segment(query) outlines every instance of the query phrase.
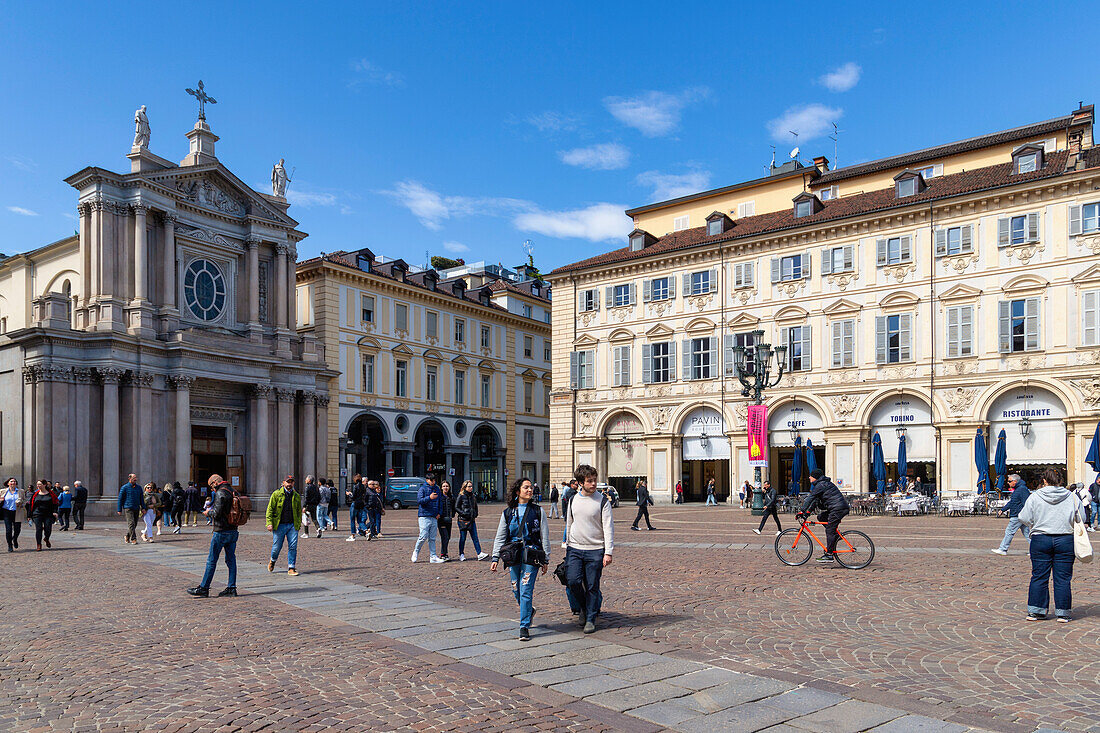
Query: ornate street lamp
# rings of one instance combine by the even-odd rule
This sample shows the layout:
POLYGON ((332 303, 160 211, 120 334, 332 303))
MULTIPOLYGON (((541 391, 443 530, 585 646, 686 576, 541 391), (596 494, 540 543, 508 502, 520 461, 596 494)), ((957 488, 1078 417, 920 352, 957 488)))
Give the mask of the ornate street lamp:
POLYGON ((895 433, 899 441, 904 441, 906 437, 907 431, 905 427, 900 425, 895 429, 895 433))
POLYGON ((709 442, 709 437, 704 426, 702 431, 699 436, 699 441, 700 447, 704 450, 708 448, 709 442))
POLYGON ((793 425, 789 427, 790 437, 792 444, 796 444, 798 439, 800 436, 800 432, 798 428, 793 425))
POLYGON ((619 443, 621 447, 624 451, 628 451, 631 445, 631 441, 629 437, 625 434, 621 436, 619 443))
MULTIPOLYGON (((751 355, 742 344, 734 347, 734 363, 738 380, 742 386, 742 396, 752 398, 755 405, 762 405, 764 391, 778 385, 786 369, 785 357, 787 349, 782 345, 775 347, 761 341, 764 335, 763 329, 752 332, 754 346, 751 355), (775 362, 776 372, 773 378, 772 371, 773 356, 775 362)), ((754 469, 754 485, 752 514, 763 515, 762 471, 757 465, 754 469)))
POLYGON ((1019 423, 1019 427, 1021 436, 1025 438, 1029 435, 1031 430, 1032 422, 1026 414, 1019 423))

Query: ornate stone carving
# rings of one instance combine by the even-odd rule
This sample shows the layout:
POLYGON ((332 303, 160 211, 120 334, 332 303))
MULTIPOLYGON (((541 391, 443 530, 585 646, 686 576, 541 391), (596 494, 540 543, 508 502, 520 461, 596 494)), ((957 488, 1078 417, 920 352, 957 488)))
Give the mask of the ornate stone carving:
POLYGON ((296 399, 296 390, 279 387, 273 388, 276 401, 281 402, 294 402, 296 399))
POLYGON ((842 421, 850 420, 863 398, 862 394, 849 394, 830 395, 829 401, 835 415, 842 421))
POLYGON ((943 375, 960 375, 964 374, 977 373, 979 365, 977 359, 967 359, 965 360, 955 360, 945 363, 942 368, 943 375))
POLYGON ((74 367, 72 370, 73 381, 79 383, 90 383, 94 378, 94 371, 90 368, 74 367))
POLYGON ((196 381, 195 377, 187 375, 169 375, 165 377, 166 386, 174 388, 178 390, 189 390, 196 381))
POLYGON ((649 409, 650 417, 656 432, 662 432, 667 429, 670 420, 672 415, 672 408, 664 405, 655 407, 649 409))
POLYGON ((588 327, 592 324, 596 317, 597 311, 589 311, 581 314, 580 319, 582 326, 588 327))
POLYGON ((616 399, 620 401, 624 401, 630 398, 631 394, 631 389, 625 386, 613 390, 612 394, 614 399, 616 399))
POLYGON ((629 318, 632 318, 634 314, 634 308, 632 307, 617 308, 612 311, 615 319, 620 322, 623 322, 629 318))
POLYGON ((309 404, 311 403, 316 404, 316 393, 311 391, 302 391, 297 394, 297 402, 301 404, 309 404))
POLYGON ((668 396, 671 392, 671 387, 667 384, 659 384, 655 385, 649 385, 646 390, 647 396, 654 397, 663 397, 668 396))
POLYGON ((849 384, 856 383, 860 381, 858 369, 853 369, 850 368, 846 369, 830 370, 826 375, 825 382, 831 384, 849 384))
POLYGON ((1076 358, 1077 364, 1084 365, 1100 364, 1100 350, 1090 350, 1090 351, 1077 352, 1076 358))
POLYGON ((131 373, 131 381, 134 386, 143 387, 151 387, 154 381, 155 375, 154 373, 146 371, 136 371, 131 373))
POLYGON ((141 203, 135 203, 130 205, 130 211, 135 215, 147 215, 149 211, 149 206, 141 203))
POLYGON ((734 416, 734 422, 737 427, 745 427, 747 424, 747 413, 749 405, 747 402, 739 402, 734 404, 733 410, 734 416))
POLYGON ((33 384, 44 380, 43 375, 43 370, 41 365, 24 365, 22 369, 23 379, 26 384, 33 384))
POLYGON ((916 366, 896 366, 894 367, 884 367, 879 369, 879 373, 880 379, 889 380, 896 380, 909 379, 917 376, 918 370, 916 366))
POLYGON ((1092 254, 1096 255, 1100 255, 1100 234, 1095 234, 1091 235, 1085 235, 1076 237, 1076 241, 1079 247, 1091 251, 1092 254))
POLYGON ((595 396, 593 390, 579 390, 578 393, 578 401, 586 403, 592 402, 595 400, 595 396))
POLYGON ((273 167, 271 176, 272 192, 273 195, 279 197, 285 197, 288 182, 292 180, 285 171, 285 160, 281 158, 273 167))
POLYGON ((259 262, 258 267, 259 271, 258 284, 259 317, 262 322, 268 320, 268 276, 269 266, 267 262, 259 262))
POLYGON ((839 290, 844 291, 854 280, 858 279, 858 273, 854 272, 841 273, 831 274, 826 277, 826 282, 838 288, 839 290))
POLYGON ((1072 383, 1081 394, 1086 405, 1093 409, 1100 408, 1100 376, 1096 375, 1085 379, 1073 380, 1072 383))
POLYGON ((969 410, 978 391, 976 388, 957 387, 953 390, 948 391, 945 395, 945 399, 952 414, 957 415, 961 415, 969 410))
MULTIPOLYGON (((394 334, 400 341, 405 342, 409 341, 409 333, 407 329, 395 329, 394 334)), ((483 352, 485 351, 483 348, 483 352)))
POLYGON ((709 388, 706 382, 700 381, 692 381, 689 387, 689 391, 693 394, 703 394, 709 391, 709 388))
POLYGON ((242 247, 224 237, 220 234, 196 227, 194 228, 181 228, 177 230, 177 235, 191 238, 199 241, 224 247, 237 251, 241 251, 242 247))
POLYGON ((742 290, 737 291, 736 296, 737 300, 743 305, 745 305, 757 294, 757 290, 742 289, 742 290))
POLYGON ((221 422, 231 422, 237 418, 238 411, 233 409, 219 408, 200 406, 192 406, 190 411, 193 419, 210 420, 221 422))
POLYGON ((178 221, 178 216, 173 212, 160 212, 159 216, 162 222, 167 224, 169 223, 174 226, 178 221))
POLYGON ((800 279, 800 280, 775 283, 775 287, 778 293, 783 294, 792 299, 801 291, 807 287, 807 279, 800 279))
POLYGON ((426 340, 428 344, 434 346, 438 344, 438 339, 435 337, 431 336, 427 336, 425 340, 426 340))
POLYGON ((321 409, 325 409, 329 406, 331 399, 328 395, 320 394, 316 394, 316 401, 317 407, 321 409))
POLYGON ((123 370, 115 368, 96 368, 95 370, 98 381, 104 384, 119 384, 125 375, 123 370))
POLYGON ((787 374, 785 381, 785 386, 806 386, 809 382, 809 375, 804 373, 799 373, 795 374, 787 374))
POLYGON ((175 186, 177 191, 182 194, 185 199, 193 203, 229 214, 242 217, 246 212, 245 205, 206 179, 189 181, 177 180, 175 186))
POLYGON ((250 234, 245 237, 244 242, 244 246, 246 250, 251 250, 260 246, 262 239, 256 235, 250 234))
POLYGON ((1019 371, 1026 371, 1044 367, 1046 363, 1046 354, 1042 353, 1030 353, 1016 357, 1012 357, 1006 360, 1009 369, 1019 371))
POLYGON ((396 399, 394 402, 395 408, 399 410, 408 410, 410 406, 410 401, 406 399, 396 399))
POLYGON ((143 148, 148 149, 151 136, 151 131, 146 110, 146 105, 142 105, 139 109, 135 111, 134 121, 135 123, 135 134, 132 146, 134 148, 143 148))
POLYGON ((362 404, 372 406, 377 403, 377 398, 372 394, 362 395, 361 400, 362 404))
POLYGON ((263 400, 268 399, 272 391, 272 387, 267 384, 254 384, 250 386, 249 393, 251 397, 263 400))
POLYGON ((916 264, 900 264, 890 266, 882 267, 881 271, 886 278, 893 278, 899 283, 903 281, 907 275, 916 271, 916 264))
POLYGON ((659 317, 663 316, 667 313, 670 313, 672 309, 672 300, 664 300, 650 303, 649 308, 650 312, 655 316, 659 317))
POLYGON ((1008 259, 1015 259, 1022 265, 1026 265, 1040 252, 1044 251, 1045 247, 1039 242, 1032 242, 1030 243, 1007 247, 1002 250, 1008 259))
POLYGON ((977 252, 952 256, 943 257, 939 260, 945 269, 960 273, 966 271, 970 266, 979 260, 977 252))
POLYGON ((714 293, 703 295, 690 296, 686 299, 688 306, 697 310, 702 311, 713 305, 715 298, 714 293))
POLYGON ((578 414, 578 429, 581 434, 588 434, 593 430, 595 413, 583 411, 578 414))

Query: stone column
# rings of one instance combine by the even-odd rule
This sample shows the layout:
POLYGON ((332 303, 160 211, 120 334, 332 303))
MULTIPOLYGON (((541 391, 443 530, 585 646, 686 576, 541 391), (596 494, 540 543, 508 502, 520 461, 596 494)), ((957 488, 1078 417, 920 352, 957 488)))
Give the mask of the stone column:
POLYGON ((296 330, 297 323, 296 306, 296 259, 297 255, 296 248, 292 245, 288 245, 287 250, 288 267, 286 277, 286 294, 285 298, 287 311, 287 316, 286 327, 292 331, 296 330))
POLYGON ((47 373, 50 368, 45 365, 37 364, 23 367, 23 374, 25 383, 32 386, 33 394, 30 415, 30 422, 33 426, 33 470, 36 475, 25 478, 29 488, 33 488, 33 480, 46 475, 52 464, 52 413, 50 408, 51 390, 47 373))
POLYGON ((304 486, 304 476, 311 474, 316 477, 320 475, 320 470, 316 463, 316 401, 317 395, 313 392, 304 391, 300 393, 302 435, 301 440, 301 448, 300 471, 302 475, 302 482, 304 486))
POLYGON ((276 244, 276 276, 275 288, 276 312, 275 327, 282 329, 288 328, 287 314, 288 296, 287 292, 288 272, 287 262, 289 247, 285 244, 276 244))
POLYGON ((100 488, 90 480, 91 466, 91 455, 89 449, 92 434, 90 422, 92 397, 91 381, 94 375, 90 368, 74 368, 73 406, 75 423, 73 433, 70 467, 72 471, 72 481, 80 480, 89 491, 89 497, 97 496, 96 490, 100 488))
POLYGON ((50 429, 53 443, 52 452, 52 462, 47 473, 40 474, 40 477, 48 477, 57 476, 66 478, 52 480, 72 481, 71 466, 69 460, 72 443, 70 432, 72 404, 70 390, 72 379, 72 367, 53 367, 52 372, 52 383, 50 388, 49 411, 42 414, 53 423, 50 429))
POLYGON ((251 390, 251 429, 253 433, 253 448, 246 480, 250 485, 249 493, 253 495, 270 493, 273 489, 273 481, 270 475, 273 458, 270 453, 269 432, 268 428, 270 404, 269 399, 272 389, 268 384, 255 384, 251 390))
POLYGON ((130 470, 139 474, 143 481, 154 480, 154 474, 159 474, 160 466, 155 467, 153 460, 153 441, 148 438, 155 433, 155 424, 152 387, 155 377, 152 372, 134 372, 132 384, 134 392, 135 415, 132 423, 131 439, 136 466, 130 470))
POLYGON ((148 208, 143 205, 139 204, 133 206, 135 220, 134 231, 134 299, 138 301, 147 301, 147 267, 148 261, 146 219, 148 208))
POLYGON ((316 423, 315 470, 319 475, 330 476, 327 464, 328 436, 328 406, 330 402, 330 397, 323 395, 317 395, 315 423, 316 423))
POLYGON ((119 369, 107 368, 97 370, 102 386, 102 429, 101 433, 102 467, 102 475, 99 484, 102 495, 106 497, 113 497, 121 484, 119 473, 119 425, 119 382, 124 372, 119 369))
POLYGON ((190 389, 195 380, 193 376, 175 375, 167 378, 167 383, 175 388, 176 392, 175 439, 174 457, 175 473, 174 479, 186 484, 190 479, 192 447, 190 404, 190 389))
POLYGON ((248 236, 245 240, 245 246, 248 251, 248 278, 249 288, 248 311, 248 322, 250 327, 259 324, 259 256, 260 238, 253 236, 248 236))
POLYGON ((175 226, 177 219, 175 213, 167 212, 163 214, 164 227, 163 278, 163 307, 172 308, 176 307, 176 259, 175 236, 175 226))
POLYGON ((277 474, 272 485, 267 491, 272 491, 286 476, 292 472, 293 464, 292 444, 296 438, 293 419, 295 394, 295 390, 284 388, 275 388, 275 394, 277 413, 276 419, 277 449, 276 463, 277 474))

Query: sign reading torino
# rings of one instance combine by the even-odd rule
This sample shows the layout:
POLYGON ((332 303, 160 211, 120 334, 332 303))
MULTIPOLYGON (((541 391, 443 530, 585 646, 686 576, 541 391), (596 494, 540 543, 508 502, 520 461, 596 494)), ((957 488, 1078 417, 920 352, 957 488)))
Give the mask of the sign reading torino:
POLYGON ((768 463, 767 405, 752 405, 748 407, 747 418, 749 457, 749 467, 766 467, 768 463))

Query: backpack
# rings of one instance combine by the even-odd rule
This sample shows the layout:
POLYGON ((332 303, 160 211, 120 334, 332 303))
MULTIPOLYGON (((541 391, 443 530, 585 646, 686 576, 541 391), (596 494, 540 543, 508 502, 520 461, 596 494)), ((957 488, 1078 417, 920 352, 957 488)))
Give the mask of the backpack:
POLYGON ((231 506, 227 516, 227 523, 234 526, 240 526, 246 524, 252 511, 252 504, 250 498, 233 490, 231 506))

